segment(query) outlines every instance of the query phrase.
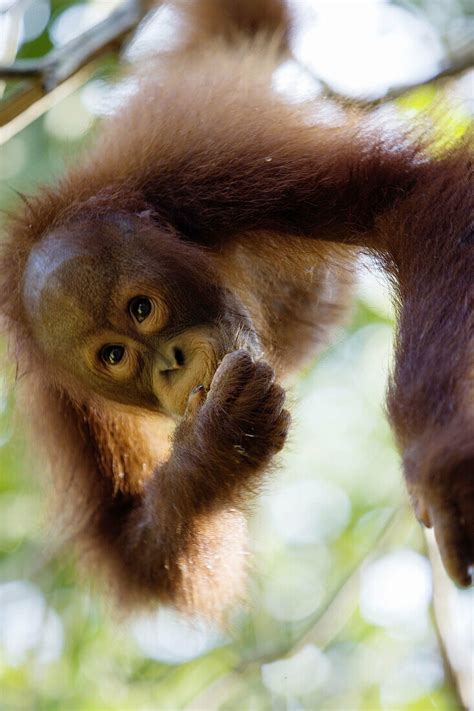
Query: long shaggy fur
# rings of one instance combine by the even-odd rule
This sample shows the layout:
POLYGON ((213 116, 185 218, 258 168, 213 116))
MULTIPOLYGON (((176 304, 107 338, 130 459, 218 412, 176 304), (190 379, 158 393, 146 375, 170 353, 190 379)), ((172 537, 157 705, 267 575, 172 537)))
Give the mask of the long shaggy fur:
POLYGON ((102 125, 96 145, 54 185, 42 189, 13 217, 1 254, 0 306, 25 383, 37 382, 24 401, 27 414, 41 421, 41 440, 53 459, 53 468, 77 514, 77 540, 114 585, 124 603, 147 604, 157 600, 214 614, 240 596, 246 568, 245 527, 241 513, 284 442, 288 425, 282 392, 273 375, 283 376, 321 345, 345 311, 358 249, 369 249, 382 261, 393 282, 398 306, 398 343, 388 402, 390 417, 404 457, 408 485, 421 520, 434 525, 447 568, 459 583, 469 583, 468 566, 474 562, 474 325, 474 194, 472 176, 472 134, 437 158, 428 143, 401 131, 398 137, 375 128, 370 116, 352 113, 344 126, 332 127, 314 122, 314 105, 288 106, 271 88, 271 72, 286 51, 291 25, 287 6, 280 0, 175 0, 184 21, 182 42, 171 56, 160 56, 135 71, 140 87, 133 100, 102 125), (258 345, 252 358, 243 351, 237 333, 227 360, 192 426, 184 419, 169 446, 166 426, 160 418, 118 407, 88 393, 51 367, 34 338, 21 293, 25 266, 32 248, 54 228, 110 216, 142 216, 174 239, 174 250, 199 278, 205 268, 243 302, 258 345))

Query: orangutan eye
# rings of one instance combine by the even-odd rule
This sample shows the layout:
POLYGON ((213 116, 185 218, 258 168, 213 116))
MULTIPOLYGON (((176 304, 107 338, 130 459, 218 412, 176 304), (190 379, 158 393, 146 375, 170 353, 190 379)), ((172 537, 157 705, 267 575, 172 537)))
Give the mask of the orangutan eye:
POLYGON ((125 353, 125 349, 123 345, 108 345, 103 347, 100 352, 100 357, 103 363, 107 365, 112 366, 119 364, 123 360, 125 353))
POLYGON ((151 301, 148 297, 144 296, 137 296, 132 299, 129 304, 129 311, 132 316, 138 323, 142 323, 151 313, 153 309, 153 305, 151 301))

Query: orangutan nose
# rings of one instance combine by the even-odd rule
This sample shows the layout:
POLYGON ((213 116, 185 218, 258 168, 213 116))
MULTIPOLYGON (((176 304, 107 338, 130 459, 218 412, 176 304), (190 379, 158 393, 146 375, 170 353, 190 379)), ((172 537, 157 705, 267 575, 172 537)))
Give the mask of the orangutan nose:
POLYGON ((185 357, 183 351, 179 348, 175 347, 174 349, 173 347, 173 354, 175 365, 175 369, 183 367, 185 364, 185 357))
POLYGON ((185 355, 181 348, 173 346, 165 349, 157 355, 156 364, 156 369, 161 375, 182 369, 185 365, 185 355))

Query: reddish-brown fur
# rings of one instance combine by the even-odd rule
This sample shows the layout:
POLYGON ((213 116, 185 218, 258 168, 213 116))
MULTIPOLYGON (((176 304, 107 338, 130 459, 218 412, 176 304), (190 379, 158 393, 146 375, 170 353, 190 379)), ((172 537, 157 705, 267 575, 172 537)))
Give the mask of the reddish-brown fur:
POLYGON ((433 524, 448 571, 461 585, 469 582, 468 566, 474 563, 474 449, 473 400, 474 200, 471 138, 436 157, 427 142, 377 129, 368 116, 353 114, 342 128, 314 123, 312 106, 289 106, 271 91, 271 73, 286 45, 289 23, 285 6, 280 0, 202 0, 179 4, 186 20, 181 49, 148 61, 137 96, 114 117, 104 123, 96 146, 54 186, 43 189, 13 220, 1 257, 1 306, 26 383, 37 382, 34 396, 29 384, 24 406, 33 419, 41 420, 41 440, 56 460, 53 467, 78 515, 77 538, 116 584, 123 601, 144 604, 158 599, 189 609, 219 610, 240 594, 245 567, 245 528, 240 513, 284 441, 288 424, 283 389, 273 381, 295 366, 325 340, 327 330, 343 314, 358 248, 372 249, 393 279, 398 307, 398 346, 387 406, 403 455, 409 489, 422 521, 433 524), (162 249, 159 234, 173 235, 173 254, 195 268, 197 284, 208 273, 202 288, 232 294, 247 312, 248 333, 237 333, 204 401, 204 392, 193 393, 187 415, 177 428, 170 453, 156 442, 164 418, 110 403, 88 392, 64 372, 53 372, 33 335, 22 297, 22 279, 30 250, 54 229, 91 221, 100 230, 104 220, 124 221, 131 215, 157 233, 153 249, 162 249), (265 355, 256 354, 253 338, 265 355))

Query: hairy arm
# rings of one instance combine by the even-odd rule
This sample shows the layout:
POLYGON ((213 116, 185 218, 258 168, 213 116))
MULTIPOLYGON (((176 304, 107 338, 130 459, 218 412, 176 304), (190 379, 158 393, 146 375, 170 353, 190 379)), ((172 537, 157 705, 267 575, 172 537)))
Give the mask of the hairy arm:
POLYGON ((273 370, 264 363, 254 363, 245 351, 237 351, 226 356, 216 374, 206 399, 203 388, 191 394, 187 415, 177 429, 170 458, 152 474, 139 495, 116 491, 109 473, 100 472, 101 464, 95 449, 96 427, 87 419, 79 420, 69 405, 61 416, 71 430, 79 429, 81 442, 85 441, 87 449, 79 454, 80 495, 73 500, 81 518, 80 536, 87 552, 97 559, 98 569, 109 571, 109 579, 125 604, 147 604, 157 599, 193 611, 199 610, 217 615, 240 593, 245 566, 245 541, 241 516, 236 509, 244 506, 250 492, 256 489, 273 455, 283 447, 289 422, 289 415, 283 408, 284 392, 274 381, 273 370))
POLYGON ((411 191, 423 169, 420 145, 408 136, 379 131, 371 119, 359 113, 350 113, 334 126, 318 119, 318 111, 324 115, 325 101, 292 107, 270 89, 275 58, 270 50, 252 46, 232 50, 212 43, 195 56, 175 57, 172 64, 150 66, 148 77, 139 77, 140 93, 114 117, 103 124, 98 144, 88 158, 70 173, 59 187, 57 213, 69 214, 86 203, 93 210, 151 209, 158 218, 169 222, 187 238, 211 246, 246 231, 260 229, 365 245, 379 215, 386 211, 411 191))
POLYGON ((455 581, 462 585, 471 584, 474 559, 474 177, 472 165, 472 152, 468 146, 461 146, 441 160, 427 165, 425 179, 399 207, 380 221, 388 247, 385 255, 387 268, 394 281, 398 310, 398 334, 395 365, 389 392, 388 409, 403 455, 406 478, 418 517, 426 524, 433 527, 446 568, 455 581))
POLYGON ((474 554, 474 227, 473 133, 440 155, 426 142, 403 133, 387 135, 370 125, 370 118, 359 117, 350 125, 335 127, 311 125, 307 115, 286 107, 262 90, 262 95, 242 95, 241 102, 245 109, 218 115, 219 125, 212 125, 213 156, 194 161, 193 152, 180 164, 179 173, 170 184, 176 189, 171 196, 160 182, 145 185, 146 194, 188 238, 212 244, 231 239, 234 234, 261 228, 280 232, 283 240, 293 234, 357 245, 370 250, 382 261, 392 281, 398 310, 398 335, 388 408, 403 457, 406 479, 419 519, 434 529, 447 570, 461 586, 471 583, 474 554))
POLYGON ((146 187, 147 195, 189 239, 212 244, 231 239, 234 234, 257 229, 279 231, 284 239, 293 234, 357 245, 370 250, 382 261, 392 281, 398 310, 398 337, 388 407, 404 462, 405 475, 419 518, 434 529, 446 567, 453 578, 462 585, 471 583, 474 560, 474 217, 473 134, 438 156, 432 146, 403 134, 387 136, 373 128, 365 128, 361 118, 352 126, 331 128, 304 123, 304 117, 271 99, 265 103, 253 96, 254 106, 248 108, 243 129, 238 123, 238 110, 229 116, 225 135, 233 137, 232 148, 222 140, 222 128, 215 127, 216 150, 211 159, 196 162, 188 172, 182 162, 173 197, 161 185, 157 193, 153 181, 146 187))

